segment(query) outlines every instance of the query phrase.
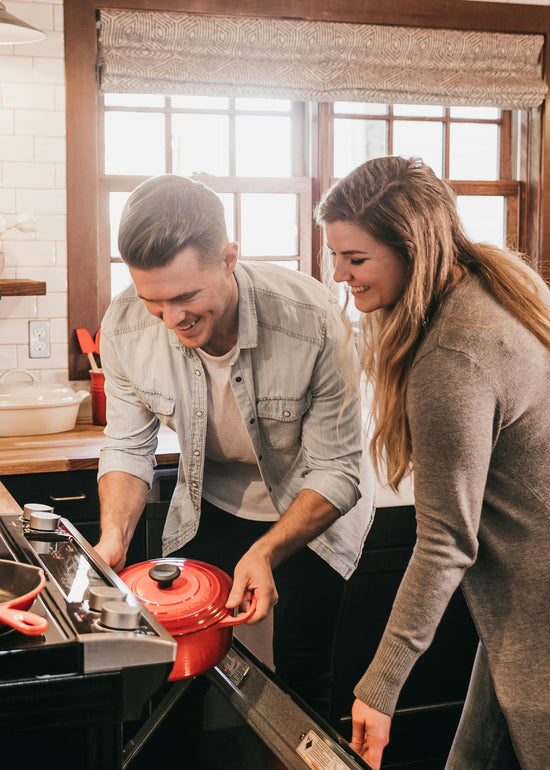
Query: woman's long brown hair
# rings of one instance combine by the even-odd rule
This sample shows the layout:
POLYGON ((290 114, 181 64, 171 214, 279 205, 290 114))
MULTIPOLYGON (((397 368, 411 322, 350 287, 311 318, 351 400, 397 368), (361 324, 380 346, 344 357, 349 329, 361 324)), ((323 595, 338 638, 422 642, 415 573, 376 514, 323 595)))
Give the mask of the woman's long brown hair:
POLYGON ((372 432, 370 451, 378 477, 385 465, 385 479, 395 491, 412 468, 412 448, 405 407, 406 393, 410 370, 420 342, 430 321, 446 294, 455 285, 458 275, 466 270, 478 275, 486 287, 502 305, 550 349, 550 314, 547 288, 540 277, 519 254, 486 244, 472 243, 465 234, 457 212, 453 192, 422 160, 388 156, 366 162, 339 181, 326 194, 316 209, 317 222, 321 225, 339 221, 355 224, 386 245, 392 247, 406 264, 408 279, 403 295, 393 307, 362 315, 360 344, 362 368, 372 392, 372 432))

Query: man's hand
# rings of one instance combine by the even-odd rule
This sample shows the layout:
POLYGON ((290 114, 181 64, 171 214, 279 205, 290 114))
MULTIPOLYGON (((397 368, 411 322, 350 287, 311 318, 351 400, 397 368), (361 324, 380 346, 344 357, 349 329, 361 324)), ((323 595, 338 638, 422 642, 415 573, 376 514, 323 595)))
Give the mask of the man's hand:
POLYGON ((270 610, 279 600, 273 577, 272 569, 308 543, 327 528, 339 517, 339 513, 330 502, 317 492, 305 488, 297 496, 286 511, 270 530, 251 546, 235 567, 233 587, 226 603, 228 610, 239 606, 245 611, 250 605, 250 593, 254 592, 257 602, 256 610, 248 623, 256 623, 266 617, 270 610))
POLYGON ((140 516, 145 507, 147 496, 147 486, 145 482, 138 478, 124 472, 112 471, 102 476, 98 484, 101 514, 100 518, 101 536, 94 550, 116 571, 120 571, 124 566, 128 547, 140 516))
POLYGON ((99 556, 110 566, 117 572, 121 571, 125 565, 126 557, 126 549, 123 541, 116 531, 111 531, 101 536, 100 540, 94 549, 99 556))
POLYGON ((258 548, 253 545, 243 556, 235 567, 233 586, 226 603, 228 609, 239 607, 245 612, 249 607, 252 593, 254 593, 257 603, 256 610, 248 623, 253 624, 258 622, 267 616, 270 610, 278 601, 278 596, 274 581, 269 559, 260 553, 258 548))
POLYGON ((352 722, 353 728, 350 746, 375 770, 380 770, 383 750, 388 743, 391 723, 391 717, 369 706, 357 698, 352 706, 352 722))

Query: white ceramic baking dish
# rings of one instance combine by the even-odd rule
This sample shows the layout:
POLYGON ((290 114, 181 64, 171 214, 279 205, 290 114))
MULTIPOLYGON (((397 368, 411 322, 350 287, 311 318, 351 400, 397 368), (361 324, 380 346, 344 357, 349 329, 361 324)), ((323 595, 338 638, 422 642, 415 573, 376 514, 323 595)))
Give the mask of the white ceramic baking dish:
POLYGON ((75 425, 80 403, 91 394, 85 390, 74 391, 70 386, 53 382, 40 382, 33 373, 24 369, 10 369, 0 376, 0 437, 50 434, 71 430, 75 425), (7 377, 16 373, 23 374, 31 379, 24 381, 5 382, 7 377))

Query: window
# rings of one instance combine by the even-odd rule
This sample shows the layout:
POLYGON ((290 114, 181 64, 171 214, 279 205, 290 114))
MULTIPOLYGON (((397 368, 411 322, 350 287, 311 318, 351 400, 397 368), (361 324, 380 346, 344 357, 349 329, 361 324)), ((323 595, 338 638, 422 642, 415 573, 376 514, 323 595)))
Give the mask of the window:
POLYGON ((242 259, 275 261, 290 268, 311 272, 311 177, 304 175, 306 143, 303 130, 305 105, 287 100, 196 96, 174 96, 107 94, 104 98, 100 129, 103 133, 104 171, 100 181, 101 210, 108 213, 106 220, 99 223, 104 233, 102 241, 109 244, 110 260, 111 297, 122 290, 130 281, 128 270, 120 258, 117 245, 119 220, 128 195, 141 179, 157 174, 176 173, 202 180, 220 195, 225 207, 229 237, 240 244, 242 259))
POLYGON ((337 178, 343 176, 364 160, 387 154, 422 157, 438 176, 454 182, 458 209, 469 235, 473 240, 490 242, 502 246, 506 244, 517 247, 518 229, 519 182, 512 180, 512 112, 490 107, 448 107, 429 105, 397 104, 393 105, 335 102, 331 110, 334 138, 333 177, 337 178))
MULTIPOLYGON (((101 210, 108 212, 107 221, 99 222, 110 248, 111 297, 123 289, 131 279, 117 249, 118 221, 129 193, 143 177, 165 173, 178 173, 204 181, 220 195, 225 207, 229 237, 239 242, 242 259, 276 261, 293 269, 312 271, 312 175, 307 176, 305 118, 311 114, 311 105, 286 100, 224 97, 108 94, 103 97, 102 119, 105 172, 100 180, 101 210)), ((325 150, 332 160, 329 184, 366 160, 386 154, 422 157, 440 177, 456 181, 458 208, 471 238, 501 244, 517 239, 517 212, 519 184, 510 179, 511 113, 492 108, 370 104, 355 102, 337 102, 323 105, 333 142, 325 150), (508 172, 505 189, 500 175, 508 172)))

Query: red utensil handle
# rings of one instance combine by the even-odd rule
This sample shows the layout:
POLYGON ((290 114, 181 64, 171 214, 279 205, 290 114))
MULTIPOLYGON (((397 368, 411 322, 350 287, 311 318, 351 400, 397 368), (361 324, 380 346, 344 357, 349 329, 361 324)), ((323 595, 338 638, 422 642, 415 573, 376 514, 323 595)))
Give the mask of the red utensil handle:
POLYGON ((251 604, 248 610, 235 616, 229 614, 220 620, 217 627, 223 627, 239 625, 244 623, 251 618, 255 611, 257 601, 255 595, 252 595, 251 604))
POLYGON ((45 632, 48 627, 48 620, 32 612, 5 607, 0 607, 0 621, 4 623, 26 635, 39 635, 45 632))

